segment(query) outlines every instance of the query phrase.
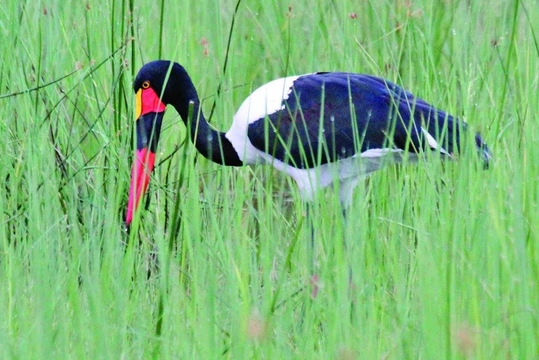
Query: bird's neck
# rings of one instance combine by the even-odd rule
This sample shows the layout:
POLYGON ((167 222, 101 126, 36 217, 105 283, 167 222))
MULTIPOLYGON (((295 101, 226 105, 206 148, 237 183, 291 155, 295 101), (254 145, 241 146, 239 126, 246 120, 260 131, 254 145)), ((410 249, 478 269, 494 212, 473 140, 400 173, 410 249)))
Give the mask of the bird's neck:
POLYGON ((184 96, 179 98, 177 102, 173 104, 183 120, 187 127, 193 142, 196 148, 203 156, 216 163, 229 166, 241 166, 243 164, 234 148, 229 140, 225 137, 225 133, 218 131, 212 127, 210 125, 205 118, 201 108, 199 98, 192 82, 188 78, 183 91, 184 96))

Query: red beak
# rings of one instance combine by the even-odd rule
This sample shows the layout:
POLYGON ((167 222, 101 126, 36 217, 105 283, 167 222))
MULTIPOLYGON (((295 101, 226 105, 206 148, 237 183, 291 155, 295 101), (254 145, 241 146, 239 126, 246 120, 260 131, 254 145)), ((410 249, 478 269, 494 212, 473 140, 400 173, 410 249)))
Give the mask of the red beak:
POLYGON ((131 223, 135 212, 142 197, 146 191, 149 184, 151 172, 153 171, 155 160, 155 153, 145 148, 137 150, 133 164, 132 171, 127 212, 125 222, 128 227, 131 223))
POLYGON ((165 106, 160 100, 157 94, 150 88, 138 90, 137 95, 136 133, 137 141, 137 147, 133 163, 130 189, 125 224, 129 227, 138 208, 139 203, 147 189, 154 166, 155 162, 155 153, 157 148, 165 106))

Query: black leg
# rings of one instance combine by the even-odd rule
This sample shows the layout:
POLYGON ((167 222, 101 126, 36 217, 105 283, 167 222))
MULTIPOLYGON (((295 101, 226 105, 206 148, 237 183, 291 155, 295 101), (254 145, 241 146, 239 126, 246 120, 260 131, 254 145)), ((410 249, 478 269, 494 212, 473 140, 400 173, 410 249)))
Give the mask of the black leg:
POLYGON ((351 263, 351 260, 349 256, 347 234, 347 222, 348 224, 347 215, 347 208, 343 206, 342 208, 343 226, 343 246, 344 255, 348 264, 349 270, 349 281, 352 287, 353 279, 352 281, 353 275, 352 267, 351 263))
POLYGON ((311 235, 310 244, 310 270, 311 276, 310 280, 311 296, 314 300, 319 292, 319 276, 316 270, 316 253, 315 244, 314 213, 313 204, 309 203, 306 203, 306 216, 309 223, 311 235))

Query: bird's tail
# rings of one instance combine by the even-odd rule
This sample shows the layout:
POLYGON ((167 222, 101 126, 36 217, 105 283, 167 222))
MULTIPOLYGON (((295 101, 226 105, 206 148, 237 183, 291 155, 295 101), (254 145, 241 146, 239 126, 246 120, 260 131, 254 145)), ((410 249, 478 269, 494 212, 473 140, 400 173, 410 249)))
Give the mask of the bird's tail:
POLYGON ((484 169, 488 169, 491 161, 492 161, 492 154, 489 148, 482 138, 479 134, 475 134, 475 142, 477 149, 479 155, 483 162, 483 165, 484 169))

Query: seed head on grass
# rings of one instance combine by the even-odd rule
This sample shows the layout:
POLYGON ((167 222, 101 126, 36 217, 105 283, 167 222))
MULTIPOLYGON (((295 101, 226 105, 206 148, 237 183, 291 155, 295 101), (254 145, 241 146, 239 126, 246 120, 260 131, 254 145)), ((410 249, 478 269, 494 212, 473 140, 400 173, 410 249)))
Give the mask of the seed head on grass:
POLYGON ((262 341, 267 338, 268 330, 268 323, 266 319, 262 316, 258 310, 254 310, 247 319, 246 324, 246 330, 245 328, 247 338, 248 338, 256 342, 262 341))
POLYGON ((345 346, 342 346, 338 349, 336 359, 343 360, 348 360, 357 359, 358 357, 358 353, 349 347, 345 346))
POLYGON ((469 358, 473 356, 477 347, 477 340, 476 335, 477 331, 472 327, 466 323, 462 323, 457 326, 454 331, 454 341, 456 348, 457 352, 464 357, 469 358))

